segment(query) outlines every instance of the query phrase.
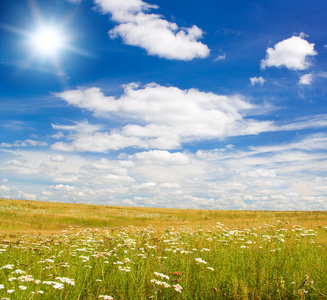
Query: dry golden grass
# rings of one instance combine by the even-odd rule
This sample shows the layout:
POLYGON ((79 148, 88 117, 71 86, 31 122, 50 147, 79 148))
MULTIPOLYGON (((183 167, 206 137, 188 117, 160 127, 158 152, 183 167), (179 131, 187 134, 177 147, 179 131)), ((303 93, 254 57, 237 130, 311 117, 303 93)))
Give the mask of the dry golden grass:
POLYGON ((209 228, 219 222, 230 228, 236 227, 239 229, 258 226, 265 224, 271 224, 279 220, 288 226, 300 225, 306 228, 311 228, 317 225, 323 226, 327 226, 327 212, 309 212, 291 211, 287 212, 281 211, 235 211, 179 209, 159 208, 124 207, 63 203, 0 199, 0 234, 5 235, 10 235, 22 233, 35 233, 46 234, 57 233, 68 228, 71 225, 83 228, 94 227, 124 227, 132 225, 136 227, 144 227, 150 225, 157 229, 164 229, 168 226, 182 226, 186 224, 189 226, 200 226, 204 228, 209 228))

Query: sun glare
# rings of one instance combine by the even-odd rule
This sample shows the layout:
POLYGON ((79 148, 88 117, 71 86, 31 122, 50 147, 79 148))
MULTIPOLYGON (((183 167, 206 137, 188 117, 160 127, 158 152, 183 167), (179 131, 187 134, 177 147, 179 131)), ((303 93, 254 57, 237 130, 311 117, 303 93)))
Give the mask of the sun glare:
POLYGON ((41 53, 47 55, 54 54, 64 46, 64 37, 62 33, 58 30, 54 28, 42 28, 33 35, 31 39, 31 43, 36 52, 41 53))

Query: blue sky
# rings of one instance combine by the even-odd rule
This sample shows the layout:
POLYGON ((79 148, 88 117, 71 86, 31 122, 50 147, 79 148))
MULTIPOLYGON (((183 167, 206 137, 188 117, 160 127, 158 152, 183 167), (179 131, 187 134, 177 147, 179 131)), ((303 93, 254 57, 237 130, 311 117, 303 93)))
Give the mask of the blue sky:
POLYGON ((0 47, 0 197, 35 200, 133 206, 218 209, 301 210, 325 210, 327 206, 327 95, 327 60, 326 17, 327 5, 325 1, 209 1, 75 0, 1 0, 0 47))

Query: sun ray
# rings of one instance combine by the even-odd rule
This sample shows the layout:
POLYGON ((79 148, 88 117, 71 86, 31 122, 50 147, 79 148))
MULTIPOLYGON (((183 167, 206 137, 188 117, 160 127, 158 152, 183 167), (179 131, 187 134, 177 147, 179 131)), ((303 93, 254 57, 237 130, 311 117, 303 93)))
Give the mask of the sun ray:
POLYGON ((43 27, 38 30, 35 34, 33 34, 30 40, 31 43, 36 52, 47 55, 51 55, 55 54, 64 47, 65 39, 65 38, 61 32, 57 29, 53 27, 43 27))
POLYGON ((60 82, 64 85, 69 77, 64 68, 65 64, 62 60, 66 57, 65 51, 94 59, 100 59, 96 55, 85 49, 78 47, 71 42, 74 40, 74 34, 68 30, 69 24, 72 20, 74 13, 70 13, 64 16, 48 18, 43 15, 35 0, 28 0, 30 9, 32 13, 34 26, 29 26, 25 28, 20 28, 4 24, 0 24, 0 27, 6 30, 22 37, 20 48, 24 53, 24 58, 11 62, 6 63, 19 68, 16 71, 17 75, 27 69, 48 73, 57 76, 60 82))

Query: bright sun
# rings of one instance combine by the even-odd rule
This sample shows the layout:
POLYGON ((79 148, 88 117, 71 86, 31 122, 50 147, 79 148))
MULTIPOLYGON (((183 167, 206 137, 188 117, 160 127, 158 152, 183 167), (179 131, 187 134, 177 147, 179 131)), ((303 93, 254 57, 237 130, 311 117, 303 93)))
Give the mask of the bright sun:
POLYGON ((55 28, 50 27, 46 28, 43 28, 38 31, 34 34, 32 36, 30 41, 32 45, 36 52, 46 55, 50 55, 54 54, 64 46, 65 39, 62 33, 58 30, 55 28))

